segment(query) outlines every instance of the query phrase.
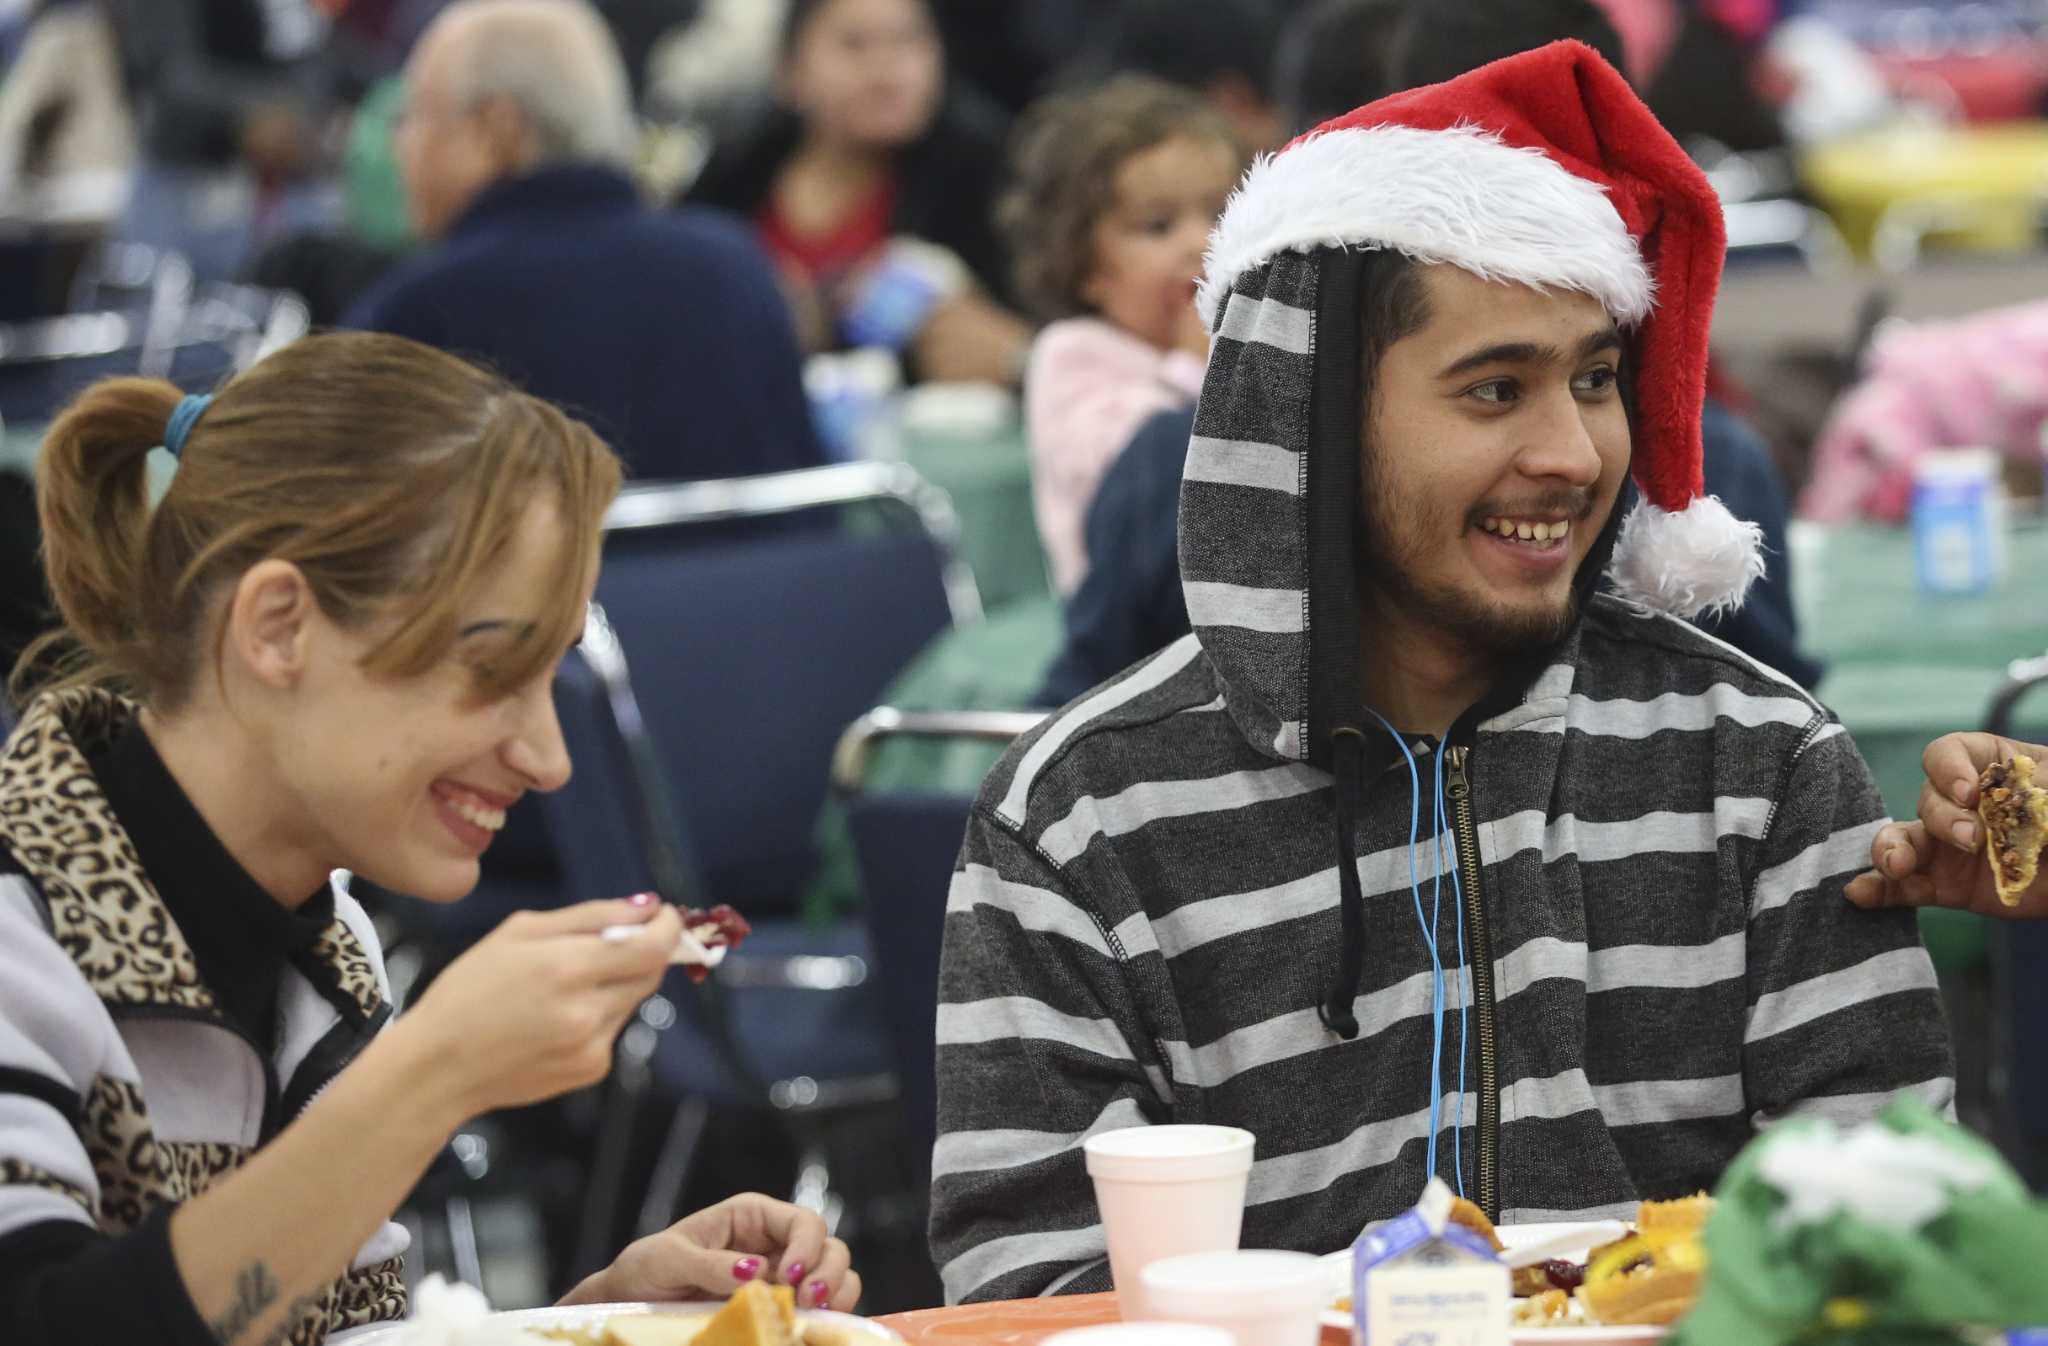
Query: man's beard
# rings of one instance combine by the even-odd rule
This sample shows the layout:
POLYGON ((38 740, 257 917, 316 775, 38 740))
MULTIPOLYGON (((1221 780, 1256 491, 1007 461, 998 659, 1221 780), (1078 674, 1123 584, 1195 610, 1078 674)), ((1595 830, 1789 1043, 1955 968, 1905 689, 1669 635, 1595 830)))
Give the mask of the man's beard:
MULTIPOLYGON (((1577 620, 1580 604, 1577 576, 1560 605, 1546 608, 1496 602, 1451 585, 1418 580, 1430 539, 1454 536, 1450 520, 1441 510, 1419 515, 1413 508, 1403 511, 1411 526, 1403 530, 1394 523, 1390 487, 1369 450, 1364 465, 1366 477, 1362 535, 1358 543, 1360 592, 1376 597, 1419 626, 1440 631, 1470 648, 1498 655, 1512 655, 1554 645, 1564 638, 1577 620)), ((1593 511, 1591 492, 1573 491, 1522 504, 1527 512, 1563 511, 1570 515, 1575 529, 1589 522, 1593 511)), ((1462 526, 1468 530, 1475 521, 1468 516, 1462 526)), ((1477 513, 1490 512, 1483 503, 1477 513)))

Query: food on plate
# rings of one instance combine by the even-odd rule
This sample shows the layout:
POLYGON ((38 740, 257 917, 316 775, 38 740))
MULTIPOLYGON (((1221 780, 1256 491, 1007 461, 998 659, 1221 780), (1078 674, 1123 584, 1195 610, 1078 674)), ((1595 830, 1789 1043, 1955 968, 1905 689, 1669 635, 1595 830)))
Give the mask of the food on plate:
POLYGON ((1674 1230, 1696 1235, 1702 1230, 1715 1208, 1715 1198, 1702 1192, 1689 1197, 1668 1201, 1645 1201, 1640 1203, 1636 1223, 1639 1234, 1654 1235, 1674 1230))
MULTIPOLYGON (((1585 1261, 1551 1260, 1513 1271, 1511 1325, 1519 1329, 1558 1326, 1664 1326, 1685 1313, 1696 1300, 1707 1263, 1700 1236, 1715 1207, 1714 1198, 1703 1193, 1677 1200, 1641 1202, 1633 1232, 1619 1240, 1590 1250, 1585 1261)), ((1478 1207, 1460 1198, 1453 1206, 1449 1217, 1489 1242, 1498 1251, 1506 1251, 1497 1231, 1478 1207)), ((1348 1295, 1336 1299, 1332 1308, 1347 1314, 1353 1302, 1348 1295)))
POLYGON ((1492 1222, 1477 1204, 1463 1197, 1454 1197, 1448 1219, 1475 1233, 1497 1252, 1504 1251, 1504 1247, 1492 1222))
POLYGON ((1584 1283, 1576 1293, 1589 1321, 1611 1326, 1668 1325, 1686 1312, 1697 1299, 1707 1260, 1699 1238, 1713 1209, 1712 1198, 1700 1195, 1673 1202, 1642 1202, 1635 1234, 1594 1252, 1588 1261, 1584 1283))
MULTIPOLYGON (((794 1346, 797 1336, 794 1291, 788 1286, 770 1287, 760 1282, 750 1282, 741 1288, 711 1320, 696 1339, 697 1346, 794 1346)), ((621 1341, 616 1346, 661 1346, 653 1341, 643 1339, 638 1341, 621 1341)))
POLYGON ((2034 784, 2035 761, 2027 754, 2016 754, 2007 762, 1994 762, 1984 769, 1979 782, 1979 815, 1986 834, 1986 850, 1998 896, 2006 906, 2016 906, 2037 876, 2041 852, 2048 839, 2048 791, 2034 784))
POLYGON ((1573 1296, 1563 1289, 1552 1289, 1530 1296, 1517 1298, 1512 1311, 1511 1325, 1515 1327, 1544 1327, 1560 1325, 1580 1325, 1586 1322, 1585 1307, 1573 1296))
POLYGON ((772 1287, 756 1282, 744 1286, 716 1313, 678 1313, 644 1312, 614 1315, 595 1327, 540 1329, 538 1336, 573 1346, 854 1346, 854 1335, 832 1324, 800 1319, 796 1314, 794 1291, 788 1287, 772 1287))

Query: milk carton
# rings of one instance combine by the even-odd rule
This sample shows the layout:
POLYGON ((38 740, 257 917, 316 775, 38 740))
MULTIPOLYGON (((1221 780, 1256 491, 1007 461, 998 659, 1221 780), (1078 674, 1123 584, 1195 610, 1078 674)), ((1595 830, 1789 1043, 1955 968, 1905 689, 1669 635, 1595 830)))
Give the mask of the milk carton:
POLYGON ((1441 1179, 1432 1179, 1415 1209, 1362 1235, 1353 1248, 1353 1308, 1357 1346, 1506 1346, 1511 1299, 1509 1271, 1483 1239, 1449 1219, 1453 1196, 1441 1179))

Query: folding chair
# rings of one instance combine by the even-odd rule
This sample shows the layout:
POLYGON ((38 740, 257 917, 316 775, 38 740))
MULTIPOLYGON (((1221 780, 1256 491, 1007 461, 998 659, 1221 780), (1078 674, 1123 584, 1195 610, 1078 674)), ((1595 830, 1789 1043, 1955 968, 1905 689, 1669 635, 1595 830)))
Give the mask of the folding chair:
POLYGON ((98 378, 141 372, 145 344, 144 324, 132 316, 105 310, 0 325, 0 419, 15 425, 37 425, 51 420, 72 397, 98 378))
POLYGON ((865 784, 874 749, 890 738, 1004 745, 1033 728, 1043 718, 1040 711, 902 711, 882 706, 861 717, 843 735, 834 763, 834 786, 845 801, 882 988, 881 1006, 902 1099, 907 1144, 916 1157, 920 1192, 929 1186, 929 1163, 936 1132, 935 1040, 939 963, 948 891, 973 803, 973 795, 936 789, 870 791, 865 784))
POLYGON ((208 390, 270 352, 308 332, 310 320, 306 306, 295 294, 240 285, 195 285, 190 267, 178 255, 122 243, 100 250, 82 269, 72 291, 73 312, 57 317, 0 325, 0 417, 23 425, 49 421, 65 403, 98 378, 127 374, 166 378, 191 392, 208 390))
POLYGON ((545 806, 569 886, 578 896, 617 895, 654 887, 672 900, 733 903, 754 921, 756 935, 704 988, 673 981, 622 1038, 600 1157, 581 1242, 584 1262, 601 1256, 628 1189, 622 1136, 659 1087, 683 1097, 645 1190, 635 1229, 661 1228, 673 1211, 712 1106, 760 1107, 786 1124, 802 1155, 803 1197, 835 1219, 840 1211, 819 1119, 895 1095, 869 973, 870 943, 857 921, 817 931, 795 917, 815 859, 811 839, 838 734, 939 630, 980 616, 978 591, 960 556, 950 502, 903 464, 859 463, 751 478, 629 488, 606 518, 606 560, 583 645, 557 682, 557 702, 577 773, 545 806), (882 527, 848 517, 799 528, 798 519, 867 506, 882 527))

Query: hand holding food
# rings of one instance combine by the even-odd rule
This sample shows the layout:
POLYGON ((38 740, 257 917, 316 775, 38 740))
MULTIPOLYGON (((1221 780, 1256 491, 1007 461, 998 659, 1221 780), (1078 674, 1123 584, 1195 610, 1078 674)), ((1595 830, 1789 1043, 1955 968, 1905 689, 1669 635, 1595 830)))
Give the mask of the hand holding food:
POLYGON ((1929 746, 1923 760, 1926 775, 1915 820, 1881 827, 1872 844, 1872 870, 1849 883, 1845 896, 1865 908, 1940 905, 2000 918, 2048 917, 2048 883, 2038 876, 2038 855, 2048 832, 2048 795, 2031 780, 2034 764, 2048 757, 2048 749, 1978 732, 1946 735, 1929 746))
POLYGON ((392 1030, 412 1037, 433 1064, 435 1082, 450 1091, 464 1119, 487 1111, 531 1103, 595 1083, 610 1071, 613 1041, 627 1018, 659 984, 683 930, 678 913, 653 901, 625 900, 584 903, 557 911, 516 913, 441 973, 392 1030), (591 938, 606 927, 628 925, 641 933, 629 942, 591 938))

